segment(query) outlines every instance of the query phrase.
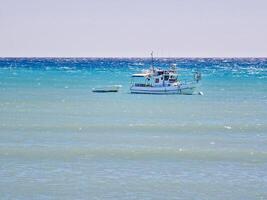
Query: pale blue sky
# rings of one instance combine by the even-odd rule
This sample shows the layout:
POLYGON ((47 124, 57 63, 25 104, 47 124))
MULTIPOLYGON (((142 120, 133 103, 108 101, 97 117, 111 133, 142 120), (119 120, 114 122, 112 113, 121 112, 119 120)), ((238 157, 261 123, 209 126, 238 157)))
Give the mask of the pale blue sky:
POLYGON ((11 56, 22 56, 99 57, 148 57, 152 49, 156 56, 170 57, 267 57, 267 0, 261 0, 72 0, 0 0, 0 57, 11 56))

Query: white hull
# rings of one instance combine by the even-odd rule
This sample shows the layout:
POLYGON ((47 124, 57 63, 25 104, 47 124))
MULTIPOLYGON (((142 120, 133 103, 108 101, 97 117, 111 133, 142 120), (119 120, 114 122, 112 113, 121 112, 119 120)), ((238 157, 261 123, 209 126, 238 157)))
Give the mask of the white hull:
POLYGON ((189 85, 172 86, 160 87, 148 87, 132 86, 130 89, 131 93, 140 94, 179 94, 190 95, 194 94, 197 86, 195 84, 191 84, 189 85))

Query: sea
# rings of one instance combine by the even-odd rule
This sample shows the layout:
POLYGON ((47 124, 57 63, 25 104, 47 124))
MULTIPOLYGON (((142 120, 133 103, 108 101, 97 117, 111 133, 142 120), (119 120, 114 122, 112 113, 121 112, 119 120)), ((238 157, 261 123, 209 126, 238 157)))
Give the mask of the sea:
POLYGON ((114 199, 119 200, 234 200, 267 200, 267 58, 159 58, 154 60, 154 65, 166 70, 171 64, 176 64, 181 79, 192 80, 194 72, 201 72, 202 78, 198 90, 204 95, 158 95, 132 94, 128 91, 131 84, 131 74, 150 68, 151 61, 149 58, 0 58, 0 200, 82 200, 86 199, 91 200, 114 199), (118 93, 92 93, 92 87, 120 84, 122 87, 118 93))

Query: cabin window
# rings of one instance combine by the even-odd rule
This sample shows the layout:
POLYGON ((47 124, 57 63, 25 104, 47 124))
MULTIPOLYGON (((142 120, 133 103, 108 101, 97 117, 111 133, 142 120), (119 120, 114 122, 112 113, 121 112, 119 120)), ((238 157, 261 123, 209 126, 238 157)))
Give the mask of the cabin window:
POLYGON ((159 78, 156 78, 155 81, 155 83, 159 83, 159 78))
POLYGON ((161 80, 163 80, 163 77, 161 77, 161 80))
POLYGON ((173 83, 177 80, 175 79, 169 79, 170 84, 171 83, 173 83))
POLYGON ((169 80, 169 76, 164 76, 164 80, 166 81, 169 80))

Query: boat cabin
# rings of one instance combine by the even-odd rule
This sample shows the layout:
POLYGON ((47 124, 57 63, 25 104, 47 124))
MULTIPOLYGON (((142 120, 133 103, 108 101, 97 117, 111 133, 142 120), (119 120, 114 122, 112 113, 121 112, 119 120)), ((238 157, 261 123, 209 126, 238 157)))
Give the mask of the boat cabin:
POLYGON ((141 74, 133 74, 132 77, 132 86, 141 87, 161 87, 170 86, 175 83, 177 83, 177 75, 174 71, 170 70, 166 70, 156 69, 158 70, 153 70, 153 72, 141 74))

